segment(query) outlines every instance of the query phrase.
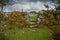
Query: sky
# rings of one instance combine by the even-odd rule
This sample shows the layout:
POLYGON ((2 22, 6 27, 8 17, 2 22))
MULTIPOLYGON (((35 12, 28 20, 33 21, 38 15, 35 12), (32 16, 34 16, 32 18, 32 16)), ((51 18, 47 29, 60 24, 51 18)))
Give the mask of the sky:
POLYGON ((48 4, 51 10, 52 9, 54 8, 54 4, 50 2, 52 1, 49 0, 13 0, 14 2, 11 1, 11 3, 14 5, 9 5, 4 7, 4 10, 7 11, 21 11, 22 8, 24 11, 39 11, 43 9, 46 9, 44 5, 44 4, 48 4))

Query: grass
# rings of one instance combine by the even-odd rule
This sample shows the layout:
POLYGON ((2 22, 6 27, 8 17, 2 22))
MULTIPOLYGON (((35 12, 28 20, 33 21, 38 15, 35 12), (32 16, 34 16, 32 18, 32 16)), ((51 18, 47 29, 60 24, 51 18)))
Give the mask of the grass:
POLYGON ((35 19, 36 21, 37 17, 38 16, 29 16, 30 19, 35 19))
POLYGON ((51 37, 52 39, 52 35, 51 30, 50 30, 46 28, 25 28, 18 30, 19 29, 15 30, 12 30, 8 31, 9 39, 12 40, 52 40, 51 37))

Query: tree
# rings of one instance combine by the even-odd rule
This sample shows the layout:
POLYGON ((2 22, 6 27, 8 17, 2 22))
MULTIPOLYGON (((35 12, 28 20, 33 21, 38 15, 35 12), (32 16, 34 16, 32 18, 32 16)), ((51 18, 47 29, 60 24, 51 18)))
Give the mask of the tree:
POLYGON ((0 14, 4 15, 0 18, 2 18, 0 22, 0 24, 3 19, 4 21, 5 13, 3 13, 4 6, 6 6, 9 2, 9 0, 0 0, 0 5, 1 11, 0 9, 1 13, 0 14))
POLYGON ((8 4, 9 0, 0 0, 1 11, 3 11, 4 6, 6 6, 8 4))
POLYGON ((44 4, 45 8, 47 8, 48 11, 49 7, 46 3, 45 6, 44 4))
POLYGON ((4 6, 9 5, 11 6, 12 5, 15 3, 15 0, 0 0, 0 8, 2 12, 4 8, 4 6))
MULTIPOLYGON (((54 26, 60 22, 60 19, 59 21, 60 17, 58 20, 58 16, 60 15, 60 0, 54 0, 56 1, 53 0, 52 1, 54 4, 55 8, 50 11, 51 12, 44 15, 47 15, 44 17, 48 17, 49 14, 53 15, 54 19, 54 21, 55 25, 51 27, 50 25, 49 29, 51 29, 54 33, 54 40, 60 40, 60 31, 59 33, 60 29, 60 26, 58 26, 60 25, 54 26)), ((44 12, 46 13, 46 11, 44 12)), ((47 8, 47 7, 46 6, 46 8, 47 8)), ((52 19, 51 18, 51 20, 52 20, 52 19)), ((47 23, 48 25, 48 22, 47 23)))
POLYGON ((59 10, 60 12, 60 0, 54 1, 56 0, 52 0, 52 4, 53 2, 56 10, 56 11, 59 10), (56 3, 55 4, 55 2, 56 2, 56 3))

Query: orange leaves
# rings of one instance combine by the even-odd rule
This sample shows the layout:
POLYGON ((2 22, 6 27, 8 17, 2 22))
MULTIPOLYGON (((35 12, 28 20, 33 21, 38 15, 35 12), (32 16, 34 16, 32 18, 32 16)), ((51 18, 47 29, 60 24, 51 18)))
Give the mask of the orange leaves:
POLYGON ((23 27, 27 25, 25 24, 27 24, 25 19, 24 16, 23 17, 21 12, 13 12, 6 14, 9 16, 5 18, 7 20, 5 21, 8 26, 12 26, 13 25, 15 27, 23 27))

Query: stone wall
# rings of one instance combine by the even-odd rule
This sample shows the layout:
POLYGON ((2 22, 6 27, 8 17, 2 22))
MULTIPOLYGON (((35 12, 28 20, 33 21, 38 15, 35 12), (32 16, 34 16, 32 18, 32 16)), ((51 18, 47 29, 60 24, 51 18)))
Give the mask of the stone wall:
POLYGON ((40 24, 44 19, 44 15, 40 13, 27 13, 27 14, 26 18, 28 22, 30 27, 37 27, 39 23, 40 24), (30 16, 34 17, 35 16, 38 18, 36 19, 32 19, 28 17, 30 16))

